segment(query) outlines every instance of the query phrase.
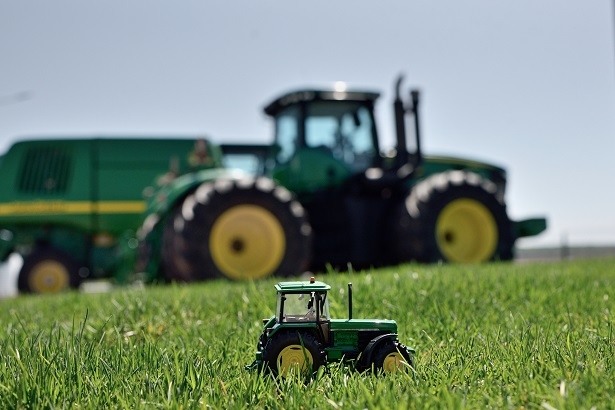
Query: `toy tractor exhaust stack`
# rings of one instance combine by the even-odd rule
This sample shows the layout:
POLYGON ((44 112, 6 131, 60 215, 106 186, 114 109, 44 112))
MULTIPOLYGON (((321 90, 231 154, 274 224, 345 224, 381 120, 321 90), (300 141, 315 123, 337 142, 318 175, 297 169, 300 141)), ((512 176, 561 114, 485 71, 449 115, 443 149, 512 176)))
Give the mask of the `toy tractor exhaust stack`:
POLYGON ((348 315, 349 319, 352 319, 352 284, 350 281, 348 284, 348 315))

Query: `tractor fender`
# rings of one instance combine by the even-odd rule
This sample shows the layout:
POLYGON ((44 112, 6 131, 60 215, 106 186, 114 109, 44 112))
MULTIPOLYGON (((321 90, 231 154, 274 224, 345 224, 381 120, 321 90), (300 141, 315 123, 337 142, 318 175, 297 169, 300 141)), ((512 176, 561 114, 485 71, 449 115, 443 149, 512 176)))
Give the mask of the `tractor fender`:
POLYGON ((155 228, 174 207, 190 193, 203 183, 221 179, 238 179, 246 177, 250 175, 238 169, 213 168, 215 169, 208 169, 182 175, 159 187, 154 192, 150 193, 146 203, 147 203, 144 227, 147 232, 140 232, 139 236, 144 237, 155 228))
POLYGON ((398 341, 398 335, 394 333, 388 333, 376 337, 370 341, 364 350, 361 355, 361 360, 362 364, 365 368, 369 367, 372 360, 372 355, 382 343, 389 341, 398 341))

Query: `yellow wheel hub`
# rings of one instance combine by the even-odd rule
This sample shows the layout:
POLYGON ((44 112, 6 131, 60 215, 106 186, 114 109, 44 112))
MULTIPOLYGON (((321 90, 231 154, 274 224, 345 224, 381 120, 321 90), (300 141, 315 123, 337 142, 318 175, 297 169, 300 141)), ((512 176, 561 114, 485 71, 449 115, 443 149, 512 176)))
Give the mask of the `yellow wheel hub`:
POLYGON ((277 360, 277 366, 281 375, 286 376, 290 369, 295 369, 295 371, 303 371, 309 367, 311 367, 313 363, 313 359, 311 353, 300 345, 293 344, 286 347, 279 353, 277 360))
POLYGON ((70 275, 66 267, 62 264, 53 260, 47 260, 39 263, 32 269, 28 279, 28 282, 31 290, 36 293, 54 293, 62 291, 70 287, 70 275))
POLYGON ((493 216, 486 206, 476 200, 464 198, 455 200, 444 207, 437 220, 436 231, 438 246, 446 259, 452 262, 477 263, 489 260, 495 252, 498 240, 498 231, 496 222, 493 216))
POLYGON ((254 205, 237 205, 226 211, 217 219, 212 228, 210 236, 210 252, 215 263, 225 275, 235 280, 244 279, 259 279, 271 275, 282 261, 286 250, 286 244, 284 230, 278 219, 270 212, 262 207, 254 205))
POLYGON ((384 372, 391 373, 395 373, 402 370, 404 367, 405 358, 398 352, 392 352, 386 356, 383 362, 383 368, 384 372))

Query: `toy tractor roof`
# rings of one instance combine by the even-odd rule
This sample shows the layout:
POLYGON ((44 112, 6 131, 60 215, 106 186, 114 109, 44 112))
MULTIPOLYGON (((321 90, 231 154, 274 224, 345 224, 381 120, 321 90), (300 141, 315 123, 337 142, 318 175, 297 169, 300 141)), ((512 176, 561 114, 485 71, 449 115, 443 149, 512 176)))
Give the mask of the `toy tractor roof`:
POLYGON ((377 92, 364 90, 346 90, 345 87, 339 87, 327 89, 307 89, 297 90, 285 93, 268 104, 264 109, 265 113, 272 116, 276 115, 279 111, 288 106, 294 104, 301 102, 318 101, 353 101, 362 102, 366 101, 373 102, 381 95, 377 92))
POLYGON ((275 285, 276 291, 279 293, 303 293, 317 291, 327 291, 331 289, 331 286, 325 283, 318 281, 313 280, 313 278, 309 281, 296 281, 280 282, 275 285))

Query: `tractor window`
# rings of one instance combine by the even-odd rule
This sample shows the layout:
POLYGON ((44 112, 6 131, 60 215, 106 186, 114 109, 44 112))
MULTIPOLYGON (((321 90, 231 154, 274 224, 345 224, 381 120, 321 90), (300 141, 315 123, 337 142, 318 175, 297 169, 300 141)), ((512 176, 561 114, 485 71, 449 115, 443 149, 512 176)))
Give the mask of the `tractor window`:
MULTIPOLYGON (((280 295, 280 298, 284 296, 283 313, 283 322, 295 322, 316 321, 316 308, 319 307, 319 316, 321 320, 329 320, 329 313, 328 304, 326 300, 326 295, 318 294, 318 298, 315 292, 310 293, 290 294, 280 295)), ((280 303, 278 303, 278 308, 281 308, 280 303)))
POLYGON ((277 154, 277 159, 278 163, 284 163, 288 162, 296 150, 298 142, 299 121, 300 111, 298 106, 292 106, 282 111, 276 118, 276 140, 279 150, 277 154))
POLYGON ((308 106, 305 124, 305 142, 307 147, 327 149, 333 157, 349 166, 349 168, 358 171, 364 170, 372 166, 376 151, 373 132, 374 128, 372 115, 370 110, 359 102, 337 101, 321 101, 312 103, 308 106))

